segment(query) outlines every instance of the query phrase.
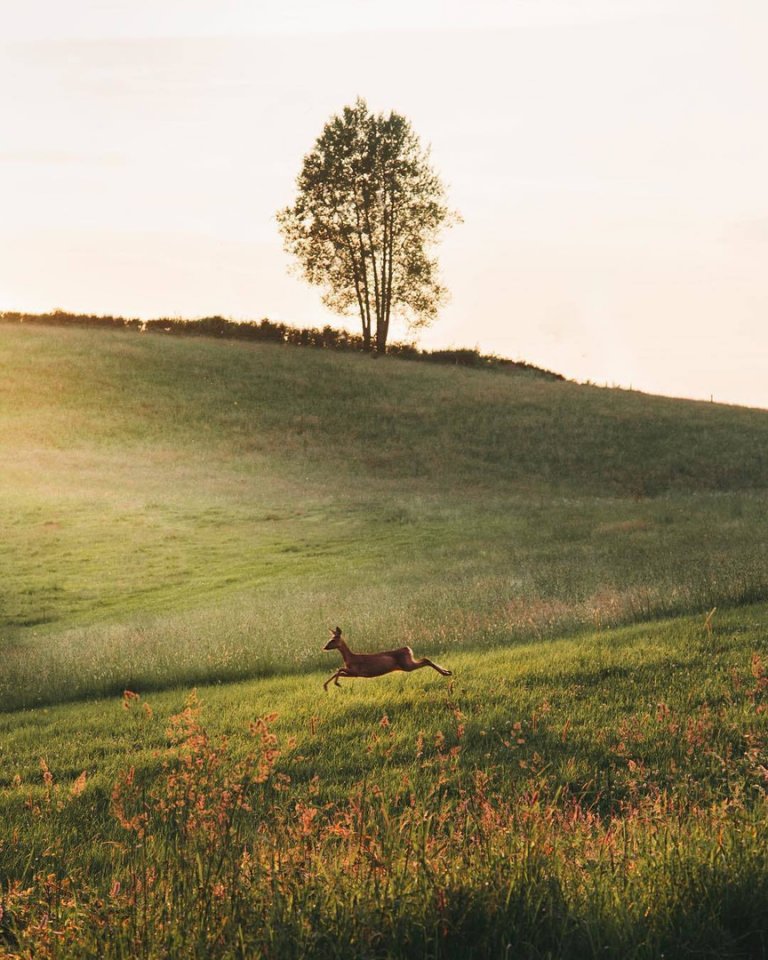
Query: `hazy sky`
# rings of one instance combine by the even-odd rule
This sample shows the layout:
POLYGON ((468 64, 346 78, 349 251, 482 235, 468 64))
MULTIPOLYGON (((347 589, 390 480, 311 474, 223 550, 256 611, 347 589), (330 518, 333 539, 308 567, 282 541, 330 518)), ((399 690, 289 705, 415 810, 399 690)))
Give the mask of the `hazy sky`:
POLYGON ((395 109, 411 118, 466 222, 447 234, 439 255, 452 300, 421 344, 474 346, 548 366, 571 377, 659 392, 768 407, 768 3, 755 0, 268 0, 0 0, 0 309, 63 309, 141 316, 222 314, 238 318, 270 317, 307 325, 337 322, 320 304, 319 292, 290 275, 274 219, 275 210, 291 201, 301 161, 329 116, 362 94, 373 109, 395 109))

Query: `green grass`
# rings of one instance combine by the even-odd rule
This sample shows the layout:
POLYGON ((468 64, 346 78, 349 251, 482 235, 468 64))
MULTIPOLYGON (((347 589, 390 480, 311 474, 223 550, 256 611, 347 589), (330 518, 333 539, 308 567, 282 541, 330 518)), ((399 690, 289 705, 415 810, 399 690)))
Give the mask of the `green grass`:
POLYGON ((30 957, 555 957, 764 956, 768 948, 767 810, 768 413, 510 375, 257 344, 0 324, 0 894, 0 953, 30 957), (426 671, 320 689, 339 657, 319 649, 337 622, 357 650, 408 643, 454 670, 451 682, 426 671), (203 709, 168 731, 196 684, 203 709), (248 731, 257 716, 279 716, 248 731))
POLYGON ((186 691, 159 693, 145 701, 112 699, 82 705, 41 708, 1 719, 4 781, 0 787, 3 871, 27 890, 40 883, 39 900, 9 891, 10 935, 45 955, 47 929, 64 956, 495 956, 509 948, 520 956, 760 956, 768 945, 765 764, 768 729, 768 677, 755 652, 765 658, 765 605, 714 616, 710 631, 701 618, 685 618, 484 652, 456 651, 449 661, 456 674, 450 682, 426 673, 345 683, 322 694, 323 672, 199 689, 200 718, 186 716, 183 737, 170 718, 185 710, 186 691), (259 764, 240 766, 255 746, 248 724, 268 713, 278 755, 264 783, 251 779, 259 764), (221 798, 241 784, 250 807, 232 813, 221 798), (147 870, 160 870, 148 893, 141 879, 147 870), (243 874, 243 850, 260 869, 243 874), (53 918, 43 932, 38 928, 43 909, 53 918), (41 782, 41 748, 50 782, 41 782), (71 795, 83 771, 87 786, 71 795), (77 899, 63 880, 76 878, 77 899), (281 864, 270 880, 266 863, 281 864), (138 813, 141 826, 125 826, 138 813))
POLYGON ((358 644, 390 644, 401 637, 433 651, 462 644, 490 645, 759 599, 768 595, 766 479, 767 413, 669 400, 496 373, 427 366, 267 345, 178 340, 127 332, 19 328, 0 326, 4 378, 0 400, 0 522, 0 636, 5 656, 0 702, 6 709, 120 691, 128 682, 143 689, 313 667, 326 626, 341 622, 358 644))
MULTIPOLYGON (((617 743, 606 746, 605 738, 631 716, 656 716, 660 703, 677 714, 692 714, 703 708, 722 713, 720 729, 737 728, 746 714, 760 728, 768 711, 754 711, 768 695, 767 688, 754 705, 744 693, 755 688, 751 662, 752 654, 768 655, 764 629, 766 605, 757 605, 714 615, 711 636, 702 617, 688 617, 582 634, 567 639, 521 643, 511 647, 446 652, 446 663, 455 673, 449 681, 430 671, 393 675, 373 681, 347 680, 323 693, 322 684, 339 660, 338 652, 323 653, 325 670, 198 688, 209 730, 242 739, 250 719, 276 711, 275 730, 284 739, 296 738, 291 763, 296 773, 295 754, 308 754, 305 775, 318 772, 331 796, 343 797, 357 780, 377 773, 379 757, 367 749, 369 737, 380 734, 379 722, 385 713, 405 742, 413 742, 421 729, 431 741, 439 730, 448 733, 456 726, 456 709, 463 713, 468 760, 473 765, 488 759, 490 767, 503 767, 506 777, 518 775, 517 760, 544 752, 555 784, 564 785, 579 760, 581 788, 595 779, 594 761, 609 758, 617 743), (524 723, 526 744, 518 748, 512 731, 516 723, 524 723), (542 720, 534 736, 529 726, 537 712, 542 720)), ((38 780, 41 743, 45 743, 45 756, 58 778, 71 779, 90 766, 104 789, 129 762, 157 766, 157 751, 166 745, 167 716, 182 711, 189 689, 181 688, 145 696, 156 714, 150 722, 123 708, 121 697, 81 704, 44 707, 0 716, 5 756, 0 785, 8 789, 17 774, 26 782, 38 780)), ((688 757, 689 772, 710 772, 726 742, 713 740, 707 751, 688 757)), ((657 751, 656 762, 668 763, 673 745, 663 739, 643 739, 641 751, 657 751)), ((387 763, 395 780, 407 769, 413 757, 405 751, 387 763)), ((643 753, 644 760, 654 763, 654 755, 643 753)))

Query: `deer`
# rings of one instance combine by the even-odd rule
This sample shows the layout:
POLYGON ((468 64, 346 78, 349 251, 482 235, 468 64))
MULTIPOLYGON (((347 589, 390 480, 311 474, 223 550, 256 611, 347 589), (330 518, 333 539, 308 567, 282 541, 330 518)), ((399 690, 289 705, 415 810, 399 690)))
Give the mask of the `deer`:
POLYGON ((411 647, 407 646, 392 650, 378 653, 353 653, 342 637, 342 630, 338 626, 330 631, 331 637, 323 649, 328 650, 338 649, 345 663, 323 684, 325 692, 332 681, 340 687, 339 677, 360 678, 373 678, 397 671, 410 672, 425 667, 431 667, 443 676, 451 676, 452 672, 426 658, 415 660, 411 647))

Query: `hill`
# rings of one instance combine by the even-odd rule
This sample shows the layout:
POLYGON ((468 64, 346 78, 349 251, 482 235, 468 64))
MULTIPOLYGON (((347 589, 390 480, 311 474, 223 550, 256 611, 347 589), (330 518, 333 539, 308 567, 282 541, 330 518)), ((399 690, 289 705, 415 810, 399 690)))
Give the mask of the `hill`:
POLYGON ((768 716, 767 413, 586 387, 499 368, 468 369, 278 345, 111 330, 0 325, 3 376, 0 392, 0 956, 64 960, 135 957, 213 960, 262 957, 361 960, 435 958, 760 957, 768 951, 768 716), (449 665, 454 676, 394 675, 320 690, 338 655, 319 649, 336 622, 356 649, 409 644, 449 665))
POLYGON ((6 650, 0 701, 7 708, 116 691, 296 669, 319 663, 317 643, 327 624, 342 622, 372 645, 412 642, 434 650, 465 643, 486 645, 758 599, 766 597, 766 481, 768 477, 768 413, 475 370, 261 344, 140 335, 135 332, 5 326, 0 329, 5 374, 0 403, 0 461, 4 542, 0 597, 0 633, 6 650))

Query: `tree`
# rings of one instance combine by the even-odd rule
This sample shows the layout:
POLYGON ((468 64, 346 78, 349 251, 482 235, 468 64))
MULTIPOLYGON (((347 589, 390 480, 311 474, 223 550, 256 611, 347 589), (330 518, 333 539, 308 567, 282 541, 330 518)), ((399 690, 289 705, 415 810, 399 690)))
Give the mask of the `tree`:
POLYGON ((425 326, 435 318, 447 292, 438 280, 437 260, 429 253, 441 229, 461 219, 445 205, 445 189, 430 164, 429 151, 422 148, 409 120, 396 113, 373 115, 362 98, 328 121, 310 153, 306 155, 297 181, 298 193, 295 203, 277 214, 286 250, 297 258, 303 275, 310 283, 324 287, 323 303, 341 314, 360 312, 364 348, 384 354, 393 311, 415 326, 425 326))

